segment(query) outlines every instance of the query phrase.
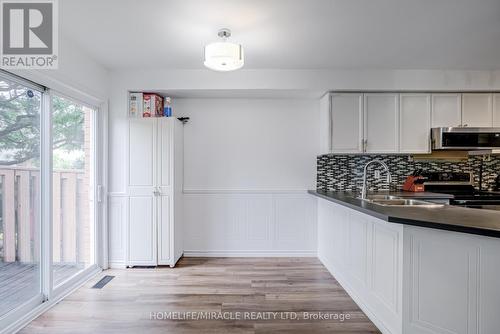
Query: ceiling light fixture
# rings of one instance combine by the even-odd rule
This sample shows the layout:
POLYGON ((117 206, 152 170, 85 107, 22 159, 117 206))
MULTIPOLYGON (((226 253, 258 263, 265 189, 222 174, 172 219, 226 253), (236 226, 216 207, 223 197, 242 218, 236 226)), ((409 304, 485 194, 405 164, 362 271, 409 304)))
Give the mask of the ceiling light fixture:
POLYGON ((218 32, 218 36, 223 40, 220 42, 211 43, 205 46, 205 54, 204 65, 208 68, 217 71, 231 71, 239 69, 244 66, 244 58, 243 47, 239 44, 231 43, 227 41, 231 35, 231 31, 228 29, 222 29, 218 32))

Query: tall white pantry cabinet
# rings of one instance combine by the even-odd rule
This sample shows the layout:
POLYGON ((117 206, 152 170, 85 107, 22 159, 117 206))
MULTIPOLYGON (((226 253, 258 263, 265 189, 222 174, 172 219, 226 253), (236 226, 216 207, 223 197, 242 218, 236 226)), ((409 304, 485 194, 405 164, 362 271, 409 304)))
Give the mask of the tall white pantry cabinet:
POLYGON ((182 122, 172 117, 162 117, 158 118, 129 118, 128 173, 128 217, 126 263, 127 267, 166 265, 173 267, 182 254, 182 209, 183 193, 183 126, 182 122))

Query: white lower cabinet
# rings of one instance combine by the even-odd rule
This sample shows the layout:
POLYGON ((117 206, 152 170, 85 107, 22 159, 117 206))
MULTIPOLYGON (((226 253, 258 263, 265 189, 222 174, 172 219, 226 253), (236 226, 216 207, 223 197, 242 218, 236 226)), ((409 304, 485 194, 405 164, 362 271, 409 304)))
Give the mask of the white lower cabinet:
POLYGON ((383 333, 401 333, 402 327, 402 312, 401 308, 402 288, 402 258, 400 252, 402 248, 402 226, 395 224, 386 224, 382 226, 377 219, 323 199, 318 199, 318 257, 360 307, 383 333))
POLYGON ((137 266, 174 265, 182 254, 181 222, 182 200, 182 151, 182 123, 174 118, 139 118, 129 120, 128 198, 126 258, 126 265, 130 267, 137 266))
POLYGON ((156 198, 152 196, 129 196, 129 221, 131 222, 129 225, 129 264, 139 265, 143 265, 147 266, 156 264, 155 248, 154 247, 155 243, 156 227, 155 215, 156 207, 156 198))
POLYGON ((323 199, 318 199, 318 256, 322 262, 366 314, 383 333, 426 334, 462 333, 487 334, 497 333, 500 326, 500 283, 500 240, 496 238, 390 223, 323 199))
POLYGON ((158 197, 159 208, 158 209, 158 233, 157 231, 158 239, 158 265, 168 265, 172 262, 171 259, 171 242, 175 242, 170 237, 175 231, 171 228, 170 219, 170 206, 171 200, 170 196, 166 195, 162 195, 158 197))

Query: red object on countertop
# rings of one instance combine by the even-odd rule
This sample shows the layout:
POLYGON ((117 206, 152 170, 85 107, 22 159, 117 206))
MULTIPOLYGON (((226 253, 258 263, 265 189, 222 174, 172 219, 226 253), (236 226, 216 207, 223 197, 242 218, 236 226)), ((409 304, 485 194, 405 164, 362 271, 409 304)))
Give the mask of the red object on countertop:
POLYGON ((403 186, 403 190, 406 191, 417 192, 421 192, 425 191, 425 188, 423 183, 425 179, 424 177, 420 176, 408 176, 403 186))

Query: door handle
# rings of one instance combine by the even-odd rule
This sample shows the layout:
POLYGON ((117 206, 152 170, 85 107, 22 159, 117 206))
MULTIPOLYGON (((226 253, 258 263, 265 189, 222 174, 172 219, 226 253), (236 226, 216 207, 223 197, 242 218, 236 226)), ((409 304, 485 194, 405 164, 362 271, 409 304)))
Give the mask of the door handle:
POLYGON ((98 185, 97 188, 97 201, 98 203, 102 203, 103 201, 104 189, 103 185, 98 185))

